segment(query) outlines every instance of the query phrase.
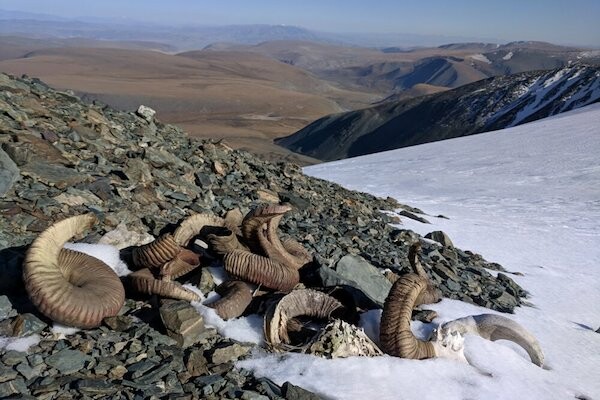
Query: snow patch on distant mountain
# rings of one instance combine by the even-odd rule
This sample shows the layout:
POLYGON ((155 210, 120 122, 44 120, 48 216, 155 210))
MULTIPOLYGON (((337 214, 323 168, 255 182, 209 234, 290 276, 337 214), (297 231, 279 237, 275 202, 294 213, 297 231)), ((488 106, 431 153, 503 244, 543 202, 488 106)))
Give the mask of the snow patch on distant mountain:
POLYGON ((474 55, 470 55, 469 58, 482 62, 489 64, 493 64, 492 63, 485 55, 481 54, 472 54, 474 55))

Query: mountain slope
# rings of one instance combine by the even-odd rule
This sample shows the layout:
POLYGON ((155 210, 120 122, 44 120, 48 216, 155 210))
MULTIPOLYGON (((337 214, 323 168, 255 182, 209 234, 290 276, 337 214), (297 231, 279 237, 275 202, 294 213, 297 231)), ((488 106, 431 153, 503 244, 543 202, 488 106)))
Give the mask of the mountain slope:
POLYGON ((369 108, 352 112, 332 115, 319 119, 291 136, 277 139, 276 143, 296 152, 323 160, 331 160, 367 154, 424 143, 474 134, 520 124, 584 106, 600 100, 600 68, 580 65, 549 71, 529 72, 483 80, 450 91, 402 101, 385 103, 369 108))
MULTIPOLYGON (((536 335, 548 359, 547 369, 541 370, 527 364, 527 356, 499 342, 490 343, 470 335, 466 337, 465 350, 472 366, 440 359, 430 360, 427 365, 408 360, 354 358, 345 364, 299 357, 281 359, 262 357, 240 363, 244 367, 279 382, 288 380, 312 390, 326 398, 356 400, 372 397, 389 400, 398 398, 397 378, 402 376, 402 392, 406 399, 460 399, 471 398, 497 400, 520 398, 556 400, 599 397, 600 385, 597 375, 600 353, 589 350, 600 346, 600 334, 593 332, 599 327, 600 303, 600 249, 597 245, 600 234, 600 180, 598 127, 600 103, 581 109, 505 130, 317 165, 303 169, 309 175, 335 182, 348 188, 382 196, 392 196, 423 209, 431 215, 443 214, 451 219, 429 217, 431 225, 405 220, 402 228, 424 233, 440 229, 449 235, 454 244, 492 255, 494 260, 521 274, 510 276, 531 293, 532 307, 522 307, 509 316, 536 335), (365 378, 365 371, 377 371, 365 378)), ((412 323, 423 339, 437 323, 486 311, 461 303, 445 299, 432 307, 440 315, 430 327, 412 323)), ((363 320, 365 331, 377 337, 371 328, 379 323, 379 314, 363 320)))

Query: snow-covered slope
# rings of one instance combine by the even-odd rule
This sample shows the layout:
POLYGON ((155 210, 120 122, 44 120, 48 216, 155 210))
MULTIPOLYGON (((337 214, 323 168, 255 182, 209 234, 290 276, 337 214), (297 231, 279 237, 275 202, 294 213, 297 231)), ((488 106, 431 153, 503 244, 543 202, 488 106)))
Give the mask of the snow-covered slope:
MULTIPOLYGON (((431 226, 405 219, 404 226, 423 234, 438 229, 445 230, 458 247, 471 249, 513 271, 523 273, 513 278, 531 293, 531 307, 521 307, 511 317, 537 336, 546 355, 546 369, 541 369, 530 363, 525 353, 507 342, 489 342, 476 337, 467 337, 466 350, 472 366, 441 359, 418 361, 387 357, 326 360, 310 356, 291 355, 275 356, 258 355, 239 364, 279 383, 289 380, 331 399, 600 399, 600 334, 594 332, 600 324, 600 105, 592 105, 579 110, 509 129, 313 166, 305 169, 308 174, 337 182, 347 187, 383 196, 392 196, 404 203, 419 207, 432 215, 443 214, 451 219, 430 218, 431 226)), ((441 303, 430 306, 440 314, 434 324, 471 314, 485 313, 490 310, 445 298, 441 303)), ((371 312, 363 321, 369 333, 378 322, 379 313, 371 312)), ((415 333, 423 335, 433 327, 413 322, 415 333)))

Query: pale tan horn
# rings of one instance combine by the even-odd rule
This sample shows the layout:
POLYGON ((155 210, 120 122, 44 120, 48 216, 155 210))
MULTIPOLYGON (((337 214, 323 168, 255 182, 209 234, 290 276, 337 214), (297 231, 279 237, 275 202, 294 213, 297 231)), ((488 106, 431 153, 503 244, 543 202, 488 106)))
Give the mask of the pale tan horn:
POLYGON ((61 324, 83 328, 97 327, 104 317, 117 315, 123 304, 125 296, 123 285, 115 272, 104 262, 80 252, 63 249, 64 244, 75 235, 82 233, 96 223, 98 219, 90 213, 65 219, 54 224, 40 234, 30 246, 23 264, 23 277, 26 289, 32 302, 44 315, 61 324))

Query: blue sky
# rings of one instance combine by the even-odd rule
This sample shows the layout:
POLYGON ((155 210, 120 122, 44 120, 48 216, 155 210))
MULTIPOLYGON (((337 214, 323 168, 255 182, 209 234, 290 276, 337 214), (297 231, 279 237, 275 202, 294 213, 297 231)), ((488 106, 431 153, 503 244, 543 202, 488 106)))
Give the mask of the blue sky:
POLYGON ((500 1, 474 0, 435 0, 405 1, 381 0, 377 1, 357 0, 332 1, 236 0, 208 1, 174 0, 168 1, 146 0, 121 1, 113 0, 0 0, 0 9, 44 13, 71 17, 84 16, 107 17, 118 17, 169 24, 175 23, 222 24, 250 24, 257 23, 297 25, 312 29, 331 32, 367 32, 427 34, 487 38, 503 40, 543 40, 558 43, 595 45, 600 47, 600 0, 504 0, 500 1))

